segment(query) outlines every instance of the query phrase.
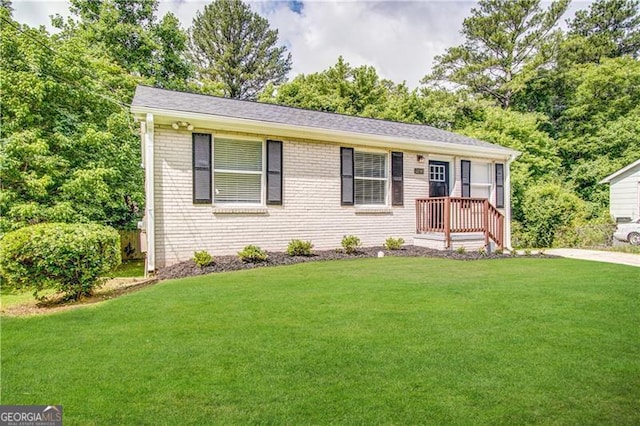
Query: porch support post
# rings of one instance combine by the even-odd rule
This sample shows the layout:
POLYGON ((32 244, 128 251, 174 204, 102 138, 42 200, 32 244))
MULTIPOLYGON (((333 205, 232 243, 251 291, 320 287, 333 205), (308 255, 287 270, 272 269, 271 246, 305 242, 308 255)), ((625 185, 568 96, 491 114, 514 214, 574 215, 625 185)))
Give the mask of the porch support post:
POLYGON ((483 228, 484 232, 485 248, 488 252, 489 244, 489 203, 488 199, 485 199, 483 203, 483 228))
POLYGON ((155 271, 155 211, 154 207, 155 203, 154 190, 154 114, 148 113, 146 117, 146 131, 144 137, 144 144, 145 184, 145 213, 147 241, 146 272, 151 272, 155 271))
POLYGON ((511 220, 512 216, 511 199, 511 185, 510 168, 510 164, 515 160, 516 156, 511 155, 507 161, 505 165, 505 169, 504 174, 505 178, 504 185, 504 207, 505 211, 504 220, 504 234, 503 245, 507 250, 512 251, 511 234, 511 220))
POLYGON ((451 200, 449 196, 444 199, 444 229, 446 249, 451 249, 451 223, 450 219, 451 213, 450 215, 451 209, 451 200))

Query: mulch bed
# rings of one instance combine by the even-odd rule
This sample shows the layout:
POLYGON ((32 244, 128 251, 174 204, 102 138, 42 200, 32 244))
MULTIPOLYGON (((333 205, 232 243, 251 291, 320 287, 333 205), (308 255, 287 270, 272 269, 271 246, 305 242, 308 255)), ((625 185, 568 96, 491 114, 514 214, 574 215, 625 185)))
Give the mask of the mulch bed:
MULTIPOLYGON (((463 253, 452 251, 444 251, 409 245, 405 245, 401 249, 392 251, 379 247, 360 248, 356 254, 347 254, 341 251, 333 250, 314 251, 312 256, 290 256, 283 252, 268 252, 269 257, 267 261, 256 263, 244 263, 236 256, 216 256, 213 263, 202 268, 198 267, 192 260, 185 261, 158 270, 156 277, 161 280, 180 278, 220 272, 233 271, 261 267, 296 264, 306 262, 377 257, 379 252, 383 252, 384 256, 446 258, 460 260, 474 260, 496 258, 508 258, 513 256, 506 254, 488 254, 477 251, 470 251, 463 253)), ((550 257, 543 255, 534 255, 538 257, 550 257)))

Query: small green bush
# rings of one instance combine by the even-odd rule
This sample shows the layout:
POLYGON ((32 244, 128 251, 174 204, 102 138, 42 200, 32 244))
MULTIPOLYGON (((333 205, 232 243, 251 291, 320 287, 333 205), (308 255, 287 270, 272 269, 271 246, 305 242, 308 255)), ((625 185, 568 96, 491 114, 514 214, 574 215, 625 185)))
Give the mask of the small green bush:
POLYGON ((312 252, 313 244, 309 241, 304 241, 295 239, 290 241, 287 248, 287 254, 290 256, 311 256, 312 252))
POLYGON ((361 245, 361 241, 357 236, 351 235, 347 236, 345 235, 342 240, 341 244, 346 254, 354 254, 361 245))
POLYGON ((399 250, 405 242, 402 238, 394 238, 390 237, 386 239, 384 246, 387 250, 399 250))
POLYGON ((213 261, 213 257, 205 250, 200 251, 194 252, 194 255, 193 260, 198 267, 202 268, 212 263, 213 261))
POLYGON ((459 254, 463 254, 466 253, 466 248, 463 246, 461 246, 456 249, 455 248, 455 252, 459 254))
POLYGON ((5 234, 0 242, 0 273, 5 279, 6 284, 15 288, 28 288, 34 290, 34 296, 38 299, 38 293, 44 289, 52 289, 63 292, 65 300, 75 300, 91 295, 93 289, 102 283, 104 276, 112 271, 121 263, 120 240, 118 232, 112 228, 96 224, 76 224, 46 223, 21 228, 5 234))
POLYGON ((259 247, 254 245, 248 245, 241 250, 238 254, 238 256, 242 262, 262 262, 267 260, 268 256, 266 252, 259 247))

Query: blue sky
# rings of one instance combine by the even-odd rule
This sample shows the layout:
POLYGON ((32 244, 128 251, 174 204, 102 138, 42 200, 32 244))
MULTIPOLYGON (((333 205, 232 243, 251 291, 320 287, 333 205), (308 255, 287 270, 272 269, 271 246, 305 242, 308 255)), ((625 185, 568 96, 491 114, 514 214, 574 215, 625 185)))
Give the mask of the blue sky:
MULTIPOLYGON (((435 56, 444 53, 447 48, 461 43, 460 31, 464 20, 476 2, 447 0, 433 1, 321 0, 305 1, 293 0, 248 1, 252 9, 268 19, 272 28, 278 29, 280 43, 286 46, 293 56, 293 66, 290 78, 300 73, 311 73, 321 71, 336 63, 338 56, 342 55, 352 66, 369 65, 374 66, 380 75, 398 83, 405 81, 411 87, 417 87, 421 78, 430 71, 435 56)), ((68 15, 68 2, 61 0, 14 0, 14 19, 30 25, 49 25, 49 15, 57 14, 68 15)), ((193 0, 160 0, 158 15, 162 15, 170 11, 178 17, 185 29, 189 27, 197 11, 202 9, 211 1, 193 0)), ((566 17, 572 16, 576 10, 588 8, 589 1, 574 1, 566 17)))

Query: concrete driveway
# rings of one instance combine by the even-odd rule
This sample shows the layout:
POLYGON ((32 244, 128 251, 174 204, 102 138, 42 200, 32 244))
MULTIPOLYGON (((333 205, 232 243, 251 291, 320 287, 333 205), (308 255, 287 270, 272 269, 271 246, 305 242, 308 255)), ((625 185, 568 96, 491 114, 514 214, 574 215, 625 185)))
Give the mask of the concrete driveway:
POLYGON ((559 248, 557 249, 548 249, 543 252, 546 254, 569 258, 595 261, 622 264, 631 266, 640 267, 640 254, 636 254, 615 252, 594 250, 570 249, 559 248))

